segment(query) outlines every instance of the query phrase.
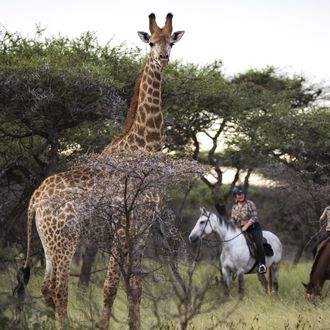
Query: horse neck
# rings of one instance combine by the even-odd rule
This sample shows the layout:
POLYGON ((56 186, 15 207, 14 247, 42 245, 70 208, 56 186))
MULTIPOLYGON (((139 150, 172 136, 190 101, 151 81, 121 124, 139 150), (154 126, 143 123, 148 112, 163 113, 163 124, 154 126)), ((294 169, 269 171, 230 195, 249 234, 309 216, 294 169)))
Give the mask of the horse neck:
POLYGON ((319 292, 323 285, 328 275, 327 274, 328 269, 327 266, 323 266, 329 264, 330 258, 330 238, 327 238, 326 240, 321 243, 321 245, 318 250, 314 260, 310 274, 310 281, 314 286, 316 293, 320 293, 319 292))

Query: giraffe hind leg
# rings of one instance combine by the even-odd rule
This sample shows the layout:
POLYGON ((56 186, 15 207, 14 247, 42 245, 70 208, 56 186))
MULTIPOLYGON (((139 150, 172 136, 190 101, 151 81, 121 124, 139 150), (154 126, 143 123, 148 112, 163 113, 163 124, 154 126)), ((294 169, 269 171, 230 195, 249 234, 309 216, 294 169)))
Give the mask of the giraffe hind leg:
POLYGON ((70 242, 63 246, 60 254, 58 254, 56 259, 57 263, 56 279, 55 296, 54 303, 55 301, 55 307, 56 313, 61 325, 67 317, 68 293, 68 286, 70 274, 70 270, 73 256, 75 251, 76 245, 74 241, 74 243, 70 242))
POLYGON ((47 262, 46 270, 45 273, 41 289, 43 295, 45 300, 46 306, 50 307, 52 311, 51 317, 55 317, 55 303, 54 301, 55 297, 56 277, 56 269, 53 268, 51 264, 47 262))

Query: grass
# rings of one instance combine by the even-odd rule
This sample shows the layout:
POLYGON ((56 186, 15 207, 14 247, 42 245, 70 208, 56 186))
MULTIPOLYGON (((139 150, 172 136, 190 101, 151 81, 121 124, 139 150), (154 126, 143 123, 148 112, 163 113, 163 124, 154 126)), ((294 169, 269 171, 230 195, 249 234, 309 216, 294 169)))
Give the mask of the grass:
MULTIPOLYGON (((188 329, 330 329, 329 312, 329 282, 323 288, 324 298, 315 304, 311 304, 304 299, 304 289, 301 283, 308 280, 311 262, 302 263, 294 267, 287 263, 283 263, 280 273, 280 285, 278 297, 272 297, 264 293, 255 275, 249 275, 245 277, 246 294, 241 301, 238 296, 236 282, 232 285, 230 298, 225 300, 222 294, 222 287, 218 284, 213 283, 214 279, 218 274, 216 268, 209 262, 203 262, 197 268, 193 281, 193 298, 197 298, 207 277, 209 282, 209 289, 204 298, 201 313, 197 315, 190 321, 188 329)), ((165 266, 145 278, 141 315, 143 329, 179 329, 178 308, 179 302, 169 274, 164 272, 165 266), (160 317, 157 322, 157 312, 160 317)), ((78 278, 73 276, 70 280, 69 303, 69 319, 66 329, 95 329, 102 312, 102 288, 104 276, 104 271, 93 274, 91 285, 85 290, 77 289, 78 278)), ((28 293, 26 299, 28 303, 24 310, 25 323, 24 329, 51 329, 55 328, 54 322, 50 321, 40 292, 43 270, 40 269, 33 273, 28 288, 28 293)), ((0 273, 0 330, 12 324, 14 317, 14 303, 10 296, 11 290, 15 283, 15 272, 13 268, 0 273)), ((116 299, 113 313, 115 318, 111 325, 111 329, 127 329, 127 302, 124 289, 121 285, 116 299)), ((159 265, 147 260, 146 264, 148 268, 157 269, 159 265)), ((97 268, 104 268, 104 261, 97 264, 97 268)), ((78 274, 79 270, 76 265, 72 272, 78 274)))

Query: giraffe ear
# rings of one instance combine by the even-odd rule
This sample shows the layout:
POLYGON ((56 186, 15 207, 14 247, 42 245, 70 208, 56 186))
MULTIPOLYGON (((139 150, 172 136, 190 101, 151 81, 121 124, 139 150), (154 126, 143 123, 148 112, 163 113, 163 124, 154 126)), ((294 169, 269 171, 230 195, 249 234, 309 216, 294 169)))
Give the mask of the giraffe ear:
POLYGON ((146 43, 149 43, 150 35, 148 33, 139 31, 137 32, 141 40, 146 43))
POLYGON ((185 31, 176 31, 178 32, 174 32, 172 35, 172 38, 174 43, 179 42, 183 35, 184 35, 185 31))

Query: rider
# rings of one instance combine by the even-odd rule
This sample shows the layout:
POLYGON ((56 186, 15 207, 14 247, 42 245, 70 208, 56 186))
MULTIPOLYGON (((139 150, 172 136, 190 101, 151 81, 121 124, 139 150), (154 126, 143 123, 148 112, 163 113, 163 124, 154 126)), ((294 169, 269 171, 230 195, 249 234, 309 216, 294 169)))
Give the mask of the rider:
POLYGON ((319 234, 318 239, 313 250, 313 255, 315 256, 317 249, 321 242, 327 238, 328 237, 330 237, 330 206, 326 206, 321 216, 320 217, 320 230, 319 234))
POLYGON ((235 223, 242 231, 246 231, 251 234, 256 244, 257 250, 257 259, 259 264, 258 273, 265 273, 267 269, 265 265, 265 254, 262 241, 263 239, 261 227, 258 221, 257 210, 255 204, 250 200, 246 199, 246 189, 242 186, 236 186, 233 191, 233 196, 235 197, 236 201, 232 208, 231 217, 231 221, 235 223))

